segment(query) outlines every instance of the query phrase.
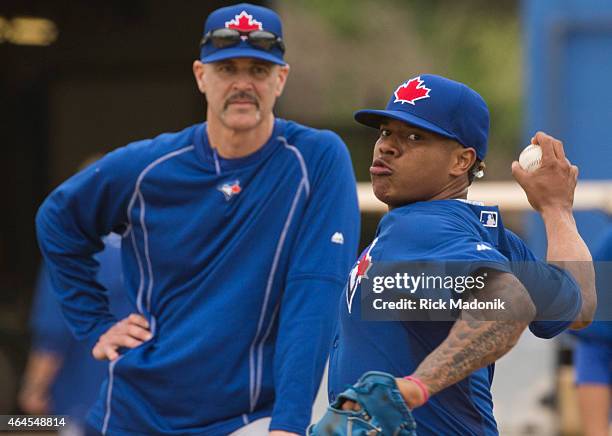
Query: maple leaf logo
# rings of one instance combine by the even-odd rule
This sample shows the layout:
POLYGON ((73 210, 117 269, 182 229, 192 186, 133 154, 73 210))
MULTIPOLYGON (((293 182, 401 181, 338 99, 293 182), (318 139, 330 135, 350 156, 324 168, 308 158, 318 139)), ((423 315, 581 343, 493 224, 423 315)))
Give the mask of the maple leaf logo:
POLYGON ((253 16, 249 14, 245 11, 242 11, 241 13, 235 16, 235 18, 229 21, 225 22, 225 27, 229 29, 233 29, 242 32, 250 32, 256 30, 263 30, 262 23, 253 18, 253 16))
POLYGON ((425 86, 424 81, 418 76, 404 83, 397 88, 394 93, 395 98, 394 103, 400 102, 415 105, 415 101, 422 99, 429 98, 429 92, 432 90, 425 86))
POLYGON ((358 261, 357 270, 357 278, 364 277, 368 278, 367 273, 371 265, 370 259, 368 259, 367 254, 367 253, 358 261))

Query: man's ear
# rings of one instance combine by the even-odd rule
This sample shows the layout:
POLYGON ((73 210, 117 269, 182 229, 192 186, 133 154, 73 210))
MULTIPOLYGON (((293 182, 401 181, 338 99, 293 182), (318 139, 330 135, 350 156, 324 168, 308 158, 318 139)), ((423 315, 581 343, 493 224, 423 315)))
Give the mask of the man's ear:
POLYGON ((450 174, 454 176, 460 176, 467 173, 477 160, 476 152, 474 148, 466 148, 462 146, 454 151, 450 169, 450 174))
POLYGON ((275 95, 276 97, 280 97, 282 94, 289 74, 290 68, 289 64, 285 64, 287 65, 279 66, 275 95))
POLYGON ((205 79, 204 81, 205 71, 205 67, 203 63, 199 60, 194 60, 192 68, 193 68, 193 72, 198 88, 202 94, 206 94, 205 79))

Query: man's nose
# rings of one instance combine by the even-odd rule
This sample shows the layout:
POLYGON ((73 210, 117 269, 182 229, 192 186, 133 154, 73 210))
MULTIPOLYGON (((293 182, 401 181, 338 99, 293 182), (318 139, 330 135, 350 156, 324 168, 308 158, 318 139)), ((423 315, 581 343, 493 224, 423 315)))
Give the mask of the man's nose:
POLYGON ((253 89, 253 84, 250 75, 246 72, 239 72, 236 76, 233 82, 233 88, 236 90, 249 90, 253 89))
POLYGON ((391 141, 385 139, 381 139, 378 143, 378 153, 380 156, 397 157, 398 157, 399 153, 399 151, 391 142, 391 141))

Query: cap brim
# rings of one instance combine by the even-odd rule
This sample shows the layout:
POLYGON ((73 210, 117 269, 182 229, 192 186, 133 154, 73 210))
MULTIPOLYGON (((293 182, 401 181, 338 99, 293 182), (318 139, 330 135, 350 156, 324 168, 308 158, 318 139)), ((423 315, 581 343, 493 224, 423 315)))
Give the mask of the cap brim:
POLYGON ((221 49, 209 55, 202 57, 201 60, 204 63, 210 63, 235 58, 254 58, 274 63, 280 65, 286 65, 286 62, 282 59, 269 52, 253 48, 237 47, 229 48, 221 49))
POLYGON ((360 110, 354 113, 354 117, 356 121, 367 126, 378 129, 383 121, 390 119, 398 120, 419 128, 436 133, 442 136, 453 139, 458 140, 456 136, 450 133, 436 125, 426 120, 406 112, 401 111, 383 110, 372 110, 366 109, 364 110, 360 110))

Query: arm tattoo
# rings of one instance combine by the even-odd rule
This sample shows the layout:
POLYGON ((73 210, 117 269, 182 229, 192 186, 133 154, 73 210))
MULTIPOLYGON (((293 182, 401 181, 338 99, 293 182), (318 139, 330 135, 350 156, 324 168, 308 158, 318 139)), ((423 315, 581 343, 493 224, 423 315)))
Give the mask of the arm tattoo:
POLYGON ((535 316, 535 308, 527 292, 518 279, 511 274, 493 271, 488 271, 489 279, 483 295, 479 296, 480 301, 503 297, 508 309, 502 311, 480 310, 464 310, 453 326, 448 336, 418 367, 413 375, 425 383, 432 395, 461 380, 476 370, 494 362, 505 354, 515 345, 524 329, 535 316))

